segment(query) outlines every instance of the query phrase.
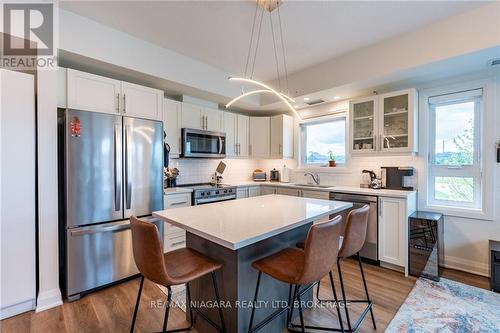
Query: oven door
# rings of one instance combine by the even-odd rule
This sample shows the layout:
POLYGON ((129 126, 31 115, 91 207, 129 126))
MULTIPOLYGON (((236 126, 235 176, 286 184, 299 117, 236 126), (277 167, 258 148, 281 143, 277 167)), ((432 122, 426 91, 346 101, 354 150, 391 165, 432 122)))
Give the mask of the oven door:
POLYGON ((183 128, 182 131, 182 153, 183 157, 215 158, 224 158, 226 155, 225 133, 183 128))
POLYGON ((202 198, 194 199, 194 205, 201 205, 213 203, 218 202, 231 200, 235 200, 236 199, 236 195, 227 195, 229 196, 218 197, 206 198, 202 198))

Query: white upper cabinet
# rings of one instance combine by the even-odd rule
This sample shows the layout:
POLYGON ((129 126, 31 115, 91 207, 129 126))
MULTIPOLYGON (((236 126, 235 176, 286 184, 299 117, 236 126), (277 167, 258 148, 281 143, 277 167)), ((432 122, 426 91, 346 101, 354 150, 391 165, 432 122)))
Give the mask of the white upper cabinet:
POLYGON ((121 93, 122 91, 122 96, 123 114, 129 116, 150 119, 162 120, 163 91, 156 89, 139 85, 126 82, 122 82, 121 93))
POLYGON ((417 141, 417 112, 418 104, 417 94, 415 89, 400 91, 387 94, 380 96, 379 126, 380 130, 380 147, 381 151, 403 152, 415 152, 418 150, 417 141))
POLYGON ((249 157, 249 131, 250 117, 238 114, 237 117, 237 140, 236 140, 238 152, 238 156, 243 157, 249 157))
POLYGON ((250 117, 250 156, 258 158, 270 158, 270 117, 250 117))
POLYGON ((350 101, 350 152, 357 155, 375 153, 410 153, 418 151, 417 141, 417 133, 418 99, 416 89, 409 89, 350 101))
POLYGON ((293 144, 294 122, 293 118, 287 115, 280 115, 271 117, 270 123, 271 145, 271 158, 293 158, 293 144))
POLYGON ((349 133, 350 137, 350 149, 352 153, 361 154, 372 153, 376 151, 378 134, 378 124, 377 120, 378 110, 378 96, 359 99, 350 102, 350 129, 349 133))
POLYGON ((106 113, 128 115, 126 116, 157 120, 162 120, 163 91, 156 89, 117 80, 72 69, 67 69, 67 107, 73 109, 106 113))
POLYGON ((189 128, 205 130, 214 131, 218 132, 222 131, 222 120, 223 116, 221 111, 216 109, 212 109, 192 104, 187 103, 183 103, 182 110, 182 118, 181 122, 183 128, 189 128))
POLYGON ((203 115, 205 119, 205 130, 220 132, 222 131, 222 119, 223 115, 222 111, 216 109, 204 108, 203 111, 203 115))
POLYGON ((182 104, 180 102, 168 99, 164 99, 163 116, 163 120, 165 135, 166 133, 165 141, 170 147, 170 158, 177 158, 180 156, 181 142, 181 124, 180 124, 182 104))
POLYGON ((237 115, 233 113, 228 112, 224 112, 223 117, 223 130, 226 134, 226 157, 232 157, 237 156, 238 149, 237 148, 237 115))
POLYGON ((71 69, 67 69, 67 107, 73 109, 100 112, 104 113, 121 114, 121 109, 120 95, 121 91, 121 81, 71 69))
POLYGON ((223 130, 226 134, 226 153, 227 157, 248 157, 249 135, 249 117, 244 115, 236 114, 228 112, 223 112, 223 130))
POLYGON ((204 119, 202 116, 202 107, 197 105, 186 103, 182 103, 181 122, 181 127, 183 128, 204 129, 204 119))

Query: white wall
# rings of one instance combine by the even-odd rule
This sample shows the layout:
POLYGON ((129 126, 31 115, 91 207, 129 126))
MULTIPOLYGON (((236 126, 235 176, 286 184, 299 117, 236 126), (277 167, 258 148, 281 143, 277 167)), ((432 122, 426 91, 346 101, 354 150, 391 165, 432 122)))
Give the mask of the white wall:
POLYGON ((39 292, 37 300, 37 312, 62 304, 59 282, 58 239, 58 206, 57 153, 57 70, 40 70, 38 74, 38 158, 38 183, 39 189, 38 198, 39 206, 38 210, 39 246, 38 250, 39 264, 39 292))

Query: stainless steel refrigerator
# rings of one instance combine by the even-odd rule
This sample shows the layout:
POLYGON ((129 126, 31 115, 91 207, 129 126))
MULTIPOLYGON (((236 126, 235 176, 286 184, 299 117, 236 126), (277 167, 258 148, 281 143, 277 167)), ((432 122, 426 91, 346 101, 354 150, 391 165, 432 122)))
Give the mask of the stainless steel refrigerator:
POLYGON ((117 115, 67 109, 59 109, 59 170, 60 243, 61 285, 68 299, 75 300, 85 293, 132 276, 138 273, 133 257, 129 217, 133 215, 149 220, 157 225, 162 237, 164 228, 161 222, 151 217, 152 211, 163 210, 163 126, 161 122, 133 118, 117 115))

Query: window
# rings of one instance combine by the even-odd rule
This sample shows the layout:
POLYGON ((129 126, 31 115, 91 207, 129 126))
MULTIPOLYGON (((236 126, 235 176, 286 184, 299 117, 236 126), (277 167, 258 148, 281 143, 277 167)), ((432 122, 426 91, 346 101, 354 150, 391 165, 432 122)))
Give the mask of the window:
POLYGON ((302 164, 312 166, 318 166, 327 165, 331 155, 335 158, 337 165, 345 165, 346 161, 346 119, 344 115, 339 117, 331 118, 327 120, 301 124, 302 142, 302 164))
POLYGON ((482 209, 481 190, 482 186, 481 167, 481 130, 482 108, 482 89, 477 89, 462 92, 430 97, 429 102, 430 117, 429 182, 429 204, 434 205, 464 208, 482 209))

